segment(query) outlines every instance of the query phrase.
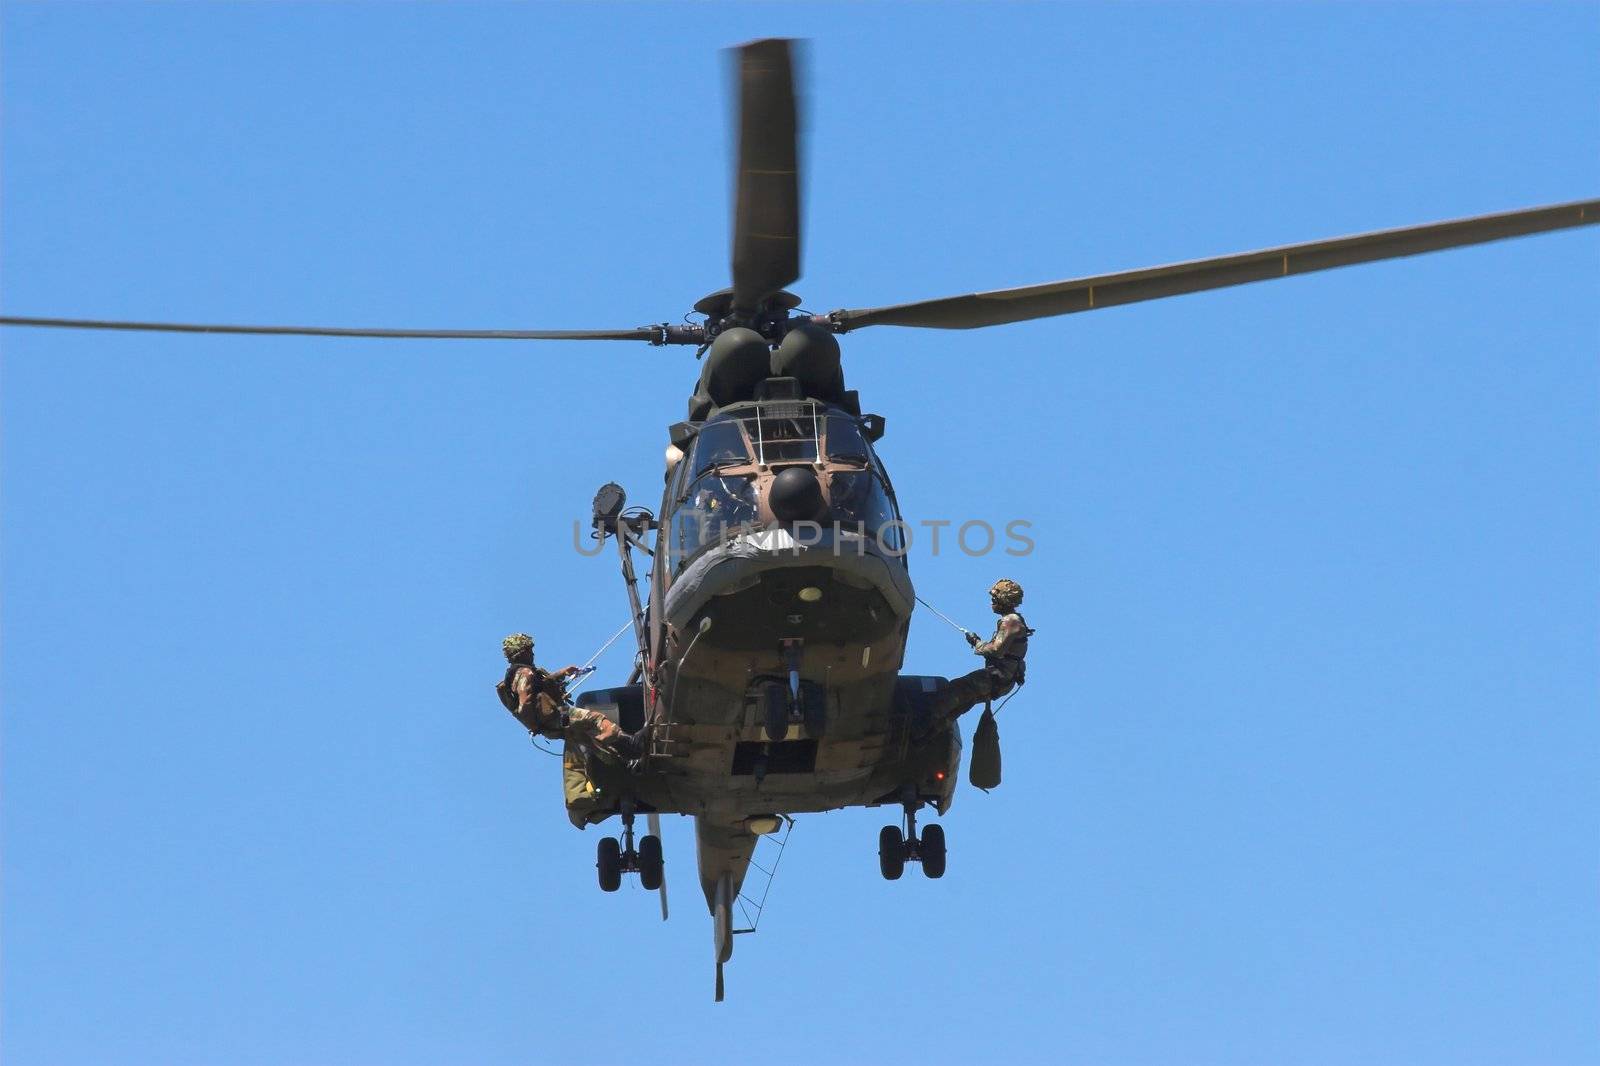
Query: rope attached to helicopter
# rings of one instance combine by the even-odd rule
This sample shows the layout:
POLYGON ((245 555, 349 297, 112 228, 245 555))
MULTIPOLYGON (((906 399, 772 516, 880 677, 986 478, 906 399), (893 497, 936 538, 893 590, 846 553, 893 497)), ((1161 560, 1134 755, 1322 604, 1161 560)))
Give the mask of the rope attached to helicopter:
MULTIPOLYGON (((630 618, 594 653, 585 662, 573 680, 578 680, 590 676, 595 670, 594 663, 626 632, 632 627, 633 623, 630 618)), ((541 751, 557 757, 561 757, 561 753, 540 743, 540 737, 536 734, 530 732, 530 740, 534 747, 541 751)))
POLYGON ((929 610, 939 618, 946 622, 965 638, 970 631, 957 623, 947 615, 940 611, 919 595, 915 597, 917 601, 929 610))
POLYGON ((580 669, 579 677, 585 677, 594 671, 594 662, 613 644, 626 632, 632 627, 634 621, 630 618, 586 661, 580 669))

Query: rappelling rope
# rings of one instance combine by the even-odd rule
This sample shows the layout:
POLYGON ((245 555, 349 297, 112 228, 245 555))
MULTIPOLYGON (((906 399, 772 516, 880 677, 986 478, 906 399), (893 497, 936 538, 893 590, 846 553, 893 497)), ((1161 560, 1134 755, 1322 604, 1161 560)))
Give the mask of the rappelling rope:
POLYGON ((577 681, 587 677, 595 671, 593 665, 599 657, 627 631, 633 626, 634 622, 631 617, 580 667, 579 672, 572 680, 577 681))
POLYGON ((635 621, 631 618, 624 622, 623 626, 594 653, 582 666, 580 676, 585 676, 592 671, 592 664, 633 625, 635 621))
POLYGON ((954 628, 965 637, 969 631, 929 603, 920 596, 916 596, 915 599, 934 614, 954 628))

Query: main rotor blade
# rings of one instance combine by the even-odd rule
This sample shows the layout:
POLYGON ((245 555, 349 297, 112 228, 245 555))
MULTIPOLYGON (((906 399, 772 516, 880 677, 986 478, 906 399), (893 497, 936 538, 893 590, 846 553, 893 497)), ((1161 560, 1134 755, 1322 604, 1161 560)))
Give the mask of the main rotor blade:
POLYGON ((875 324, 947 329, 969 329, 1086 311, 1386 259, 1395 258, 1600 222, 1600 200, 1587 200, 1355 235, 1150 268, 876 308, 834 311, 827 318, 837 333, 875 324))
POLYGON ((623 330, 567 330, 545 331, 513 330, 437 330, 170 323, 23 317, 0 317, 0 325, 81 329, 189 333, 316 336, 403 339, 590 340, 641 340, 653 343, 698 343, 674 340, 669 334, 683 327, 652 326, 623 330))
POLYGON ((798 167, 798 124, 791 40, 766 39, 743 45, 737 51, 739 80, 738 149, 732 258, 733 308, 748 312, 759 310, 765 299, 799 277, 800 213, 798 167))

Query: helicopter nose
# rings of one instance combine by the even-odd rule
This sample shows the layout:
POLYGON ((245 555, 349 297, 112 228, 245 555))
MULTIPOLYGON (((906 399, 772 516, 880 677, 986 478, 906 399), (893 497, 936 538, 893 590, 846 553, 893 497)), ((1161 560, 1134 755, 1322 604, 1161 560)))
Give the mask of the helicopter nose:
POLYGON ((826 508, 819 482, 812 469, 805 466, 792 466, 779 471, 772 482, 768 491, 768 503, 774 517, 783 522, 793 522, 818 519, 826 508))

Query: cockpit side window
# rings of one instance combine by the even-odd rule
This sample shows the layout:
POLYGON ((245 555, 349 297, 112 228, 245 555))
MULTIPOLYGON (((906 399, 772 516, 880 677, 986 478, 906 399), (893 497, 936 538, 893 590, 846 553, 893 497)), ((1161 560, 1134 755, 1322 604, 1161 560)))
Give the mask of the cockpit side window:
POLYGON ((870 445, 859 420, 842 414, 832 413, 826 418, 826 454, 830 460, 858 464, 875 472, 889 495, 893 497, 893 488, 881 460, 870 445))
POLYGON ((736 422, 730 420, 708 422, 697 436, 694 449, 692 469, 696 477, 723 466, 749 462, 749 457, 743 437, 736 422))
POLYGON ((704 549, 722 542, 742 531, 759 527, 758 501, 754 482, 746 476, 726 476, 710 473, 692 481, 685 490, 687 496, 671 512, 670 531, 662 541, 668 545, 668 564, 675 574, 684 562, 704 549))
POLYGON ((840 415, 830 415, 826 421, 826 452, 829 459, 857 463, 864 466, 868 464, 871 453, 858 422, 854 419, 840 415))

